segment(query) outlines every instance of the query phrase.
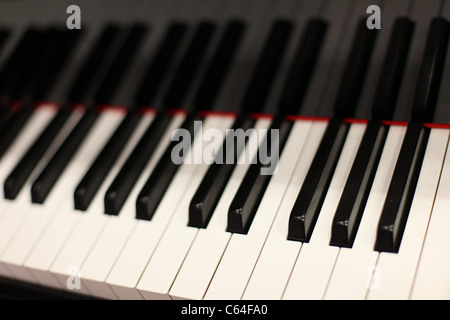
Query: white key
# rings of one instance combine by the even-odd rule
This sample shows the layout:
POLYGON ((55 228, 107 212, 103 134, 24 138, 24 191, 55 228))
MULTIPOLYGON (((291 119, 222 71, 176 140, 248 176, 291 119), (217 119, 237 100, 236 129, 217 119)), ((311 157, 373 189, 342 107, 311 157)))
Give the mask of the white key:
MULTIPOLYGON (((41 284, 54 287, 61 288, 61 282, 49 271, 53 262, 54 262, 63 246, 78 224, 87 215, 91 216, 92 214, 102 216, 103 209, 96 213, 89 210, 83 213, 79 211, 73 210, 73 197, 64 203, 59 213, 47 229, 44 235, 40 238, 31 254, 26 261, 25 264, 35 275, 39 279, 41 284)), ((102 198, 112 175, 117 171, 117 167, 113 166, 111 175, 106 176, 107 182, 100 187, 90 207, 97 203, 97 208, 101 205, 102 199, 97 199, 98 197, 102 198)), ((145 114, 140 121, 136 130, 140 132, 143 129, 137 129, 144 127, 150 123, 153 118, 153 114, 145 114)), ((122 155, 116 163, 121 163, 125 160, 122 155)))
MULTIPOLYGON (((192 168, 193 170, 189 184, 189 188, 184 194, 170 222, 150 260, 141 278, 137 287, 145 299, 164 298, 169 298, 168 294, 169 290, 199 228, 188 227, 188 220, 189 204, 210 165, 204 162, 192 168)), ((231 127, 234 119, 229 117, 218 119, 213 127, 221 130, 223 137, 225 136, 225 130, 231 127)))
MULTIPOLYGON (((116 112, 106 112, 101 115, 89 134, 59 179, 42 206, 25 204, 22 208, 27 209, 31 211, 29 217, 21 223, 21 228, 16 233, 7 249, 2 255, 2 262, 6 264, 12 269, 17 277, 23 280, 32 281, 37 281, 27 269, 23 267, 23 263, 39 238, 45 230, 47 225, 59 211, 59 207, 61 206, 65 199, 72 198, 71 193, 76 183, 97 151, 103 141, 124 115, 116 112), (95 140, 91 138, 95 136, 95 140)), ((68 123, 70 129, 74 123, 68 123)), ((73 116, 82 116, 73 114, 73 116)))
MULTIPOLYGON (((36 138, 51 120, 56 113, 50 108, 38 108, 32 115, 16 139, 11 146, 9 150, 4 156, 1 163, 1 184, 11 172, 23 155, 33 143, 36 138)), ((30 213, 26 210, 22 209, 28 202, 30 197, 23 199, 19 196, 13 201, 1 199, 0 218, 0 254, 6 249, 10 240, 14 235, 17 229, 21 226, 21 221, 30 213)), ((13 277, 12 273, 4 264, 0 263, 0 275, 8 277, 13 277)), ((23 189, 27 187, 25 185, 23 189)))
MULTIPOLYGON (((206 229, 199 229, 193 243, 173 284, 169 293, 173 299, 189 299, 202 300, 211 279, 232 234, 226 231, 228 210, 231 203, 250 164, 250 160, 255 158, 257 150, 250 151, 249 145, 245 145, 247 146, 241 154, 237 164, 228 182, 206 229)), ((256 122, 254 129, 267 129, 270 125, 270 121, 264 119, 256 122)))
MULTIPOLYGON (((284 197, 279 209, 275 220, 252 275, 242 298, 247 300, 258 299, 280 300, 283 293, 302 243, 297 241, 287 241, 289 215, 291 211, 319 144, 326 128, 327 122, 305 122, 305 127, 308 123, 311 128, 305 128, 305 132, 297 137, 306 137, 298 162, 290 180, 284 197)), ((303 145, 300 140, 299 146, 303 145)))
POLYGON ((352 124, 350 128, 326 196, 319 214, 313 233, 309 242, 303 244, 289 280, 284 294, 282 299, 322 299, 337 256, 339 251, 338 247, 328 245, 331 238, 331 227, 333 218, 349 173, 355 157, 366 126, 365 124, 352 124))
POLYGON ((381 212, 383 203, 386 196, 398 156, 406 129, 404 126, 391 126, 389 130, 377 170, 355 240, 352 248, 341 248, 332 273, 324 298, 327 299, 364 299, 368 288, 371 284, 371 276, 375 271, 376 262, 378 257, 378 252, 374 251, 374 247, 376 238, 376 230, 381 212))
POLYGON ((450 216, 447 211, 450 206, 450 199, 448 195, 450 194, 450 162, 449 149, 447 149, 447 154, 445 159, 438 189, 426 236, 410 297, 412 299, 425 300, 423 299, 440 300, 449 300, 450 298, 450 233, 448 232, 450 225, 450 216))
MULTIPOLYGON (((172 131, 179 127, 182 117, 179 117, 172 122, 160 140, 164 142, 157 145, 155 151, 132 190, 118 216, 105 216, 106 225, 82 266, 83 284, 87 286, 89 290, 94 296, 109 299, 117 299, 117 297, 109 286, 105 281, 108 275, 137 222, 135 217, 136 209, 136 199, 146 180, 154 168, 170 141, 172 131)), ((124 161, 116 166, 116 168, 110 177, 110 181, 106 181, 105 186, 107 189, 122 166, 124 161)), ((134 148, 146 126, 144 126, 139 135, 134 136, 134 142, 129 145, 134 148)), ((127 152, 125 160, 130 152, 127 152)), ((103 203, 103 195, 100 202, 103 203)), ((105 190, 102 195, 107 191, 105 190)))
MULTIPOLYGON (((126 243, 106 281, 120 299, 144 299, 136 287, 142 274, 158 243, 178 204, 188 187, 195 169, 198 165, 192 165, 182 164, 166 192, 151 221, 138 220, 134 229, 130 237, 126 243)), ((223 119, 219 117, 209 117, 203 124, 203 128, 217 127, 223 119)), ((201 139, 195 139, 193 147, 186 155, 186 157, 191 157, 191 152, 202 144, 201 139)))
POLYGON ((431 129, 426 151, 409 214, 407 222, 398 253, 381 252, 379 256, 376 268, 378 273, 377 281, 378 285, 369 287, 367 299, 388 299, 403 300, 408 299, 419 260, 420 254, 433 204, 444 158, 449 134, 449 130, 445 129, 431 129))
MULTIPOLYGON (((34 180, 34 175, 31 176, 18 196, 17 201, 21 212, 14 210, 14 217, 10 218, 8 224, 13 225, 12 219, 18 219, 23 214, 27 215, 20 223, 20 227, 14 231, 14 235, 10 240, 9 245, 2 254, 0 259, 0 263, 10 269, 15 278, 26 281, 33 282, 38 282, 29 272, 23 268, 23 262, 33 246, 60 205, 63 200, 69 196, 70 187, 72 186, 73 171, 65 170, 54 186, 43 204, 35 204, 31 203, 30 194, 31 185, 34 180)), ((82 115, 75 111, 69 118, 36 167, 34 172, 39 173, 51 158, 57 149, 74 127, 82 115)))
POLYGON ((262 199, 249 231, 247 235, 237 234, 233 234, 206 294, 204 299, 241 299, 246 286, 267 236, 287 187, 287 183, 292 175, 301 151, 299 147, 299 136, 291 134, 288 138, 278 165, 278 171, 272 178, 262 199))
MULTIPOLYGON (((104 195, 109 185, 104 183, 94 199, 87 213, 83 215, 67 239, 50 268, 50 272, 57 277, 63 288, 67 288, 66 283, 69 279, 71 275, 69 270, 71 266, 76 266, 81 271, 81 285, 77 292, 92 295, 84 280, 82 266, 105 226, 107 221, 114 218, 108 215, 104 214, 104 195)), ((117 171, 119 167, 115 167, 117 171)), ((108 175, 109 179, 112 177, 108 175)), ((71 214, 70 211, 66 213, 71 214)))

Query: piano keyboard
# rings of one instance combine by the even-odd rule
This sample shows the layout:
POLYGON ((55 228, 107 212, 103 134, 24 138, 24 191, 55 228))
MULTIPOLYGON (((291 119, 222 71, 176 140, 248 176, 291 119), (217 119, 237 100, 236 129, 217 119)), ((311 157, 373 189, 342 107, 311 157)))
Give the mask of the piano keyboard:
MULTIPOLYGON (((315 1, 299 0, 79 1, 82 29, 66 29, 68 0, 0 2, 0 184, 0 271, 2 295, 12 298, 44 297, 118 299, 266 300, 339 299, 450 299, 450 219, 446 211, 450 209, 450 161, 447 148, 450 135, 450 94, 446 87, 450 80, 450 0, 363 0, 315 1), (250 163, 258 154, 248 138, 231 163, 175 164, 171 157, 177 142, 170 139, 180 127, 194 137, 184 158, 210 151, 207 138, 194 128, 194 121, 201 121, 203 132, 213 129, 225 136, 227 129, 279 130, 278 143, 269 145, 269 152, 280 151, 275 175, 262 175, 263 159, 250 163), (381 30, 367 28, 368 6, 377 4, 381 10, 381 30)), ((224 139, 214 143, 228 152, 224 139)))

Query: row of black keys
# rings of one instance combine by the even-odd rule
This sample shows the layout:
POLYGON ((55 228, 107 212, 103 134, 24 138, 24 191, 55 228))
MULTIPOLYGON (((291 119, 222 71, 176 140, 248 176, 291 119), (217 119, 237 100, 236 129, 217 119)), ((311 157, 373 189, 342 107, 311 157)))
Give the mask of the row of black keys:
MULTIPOLYGON (((82 102, 88 105, 84 115, 33 183, 31 193, 33 203, 43 203, 62 172, 98 117, 95 107, 109 103, 144 36, 145 27, 138 25, 130 28, 114 57, 107 56, 119 32, 118 26, 110 26, 105 29, 88 55, 67 96, 67 101, 4 182, 5 198, 14 199, 70 114, 70 103, 82 102), (106 64, 106 71, 99 79, 98 67, 106 64), (89 92, 97 80, 98 84, 93 93, 89 92)), ((412 109, 411 118, 380 221, 376 250, 396 252, 399 247, 427 140, 428 130, 421 123, 430 121, 434 111, 446 53, 450 29, 448 21, 437 17, 431 24, 412 109)), ((413 32, 413 23, 405 18, 399 18, 394 25, 369 122, 333 222, 332 245, 351 246, 355 237, 388 129, 381 123, 392 116, 413 32)), ((334 108, 334 116, 330 121, 290 216, 288 240, 309 241, 350 125, 342 120, 353 116, 376 39, 376 31, 367 29, 364 21, 360 21, 347 62, 349 66, 344 73, 334 108)), ((43 100, 63 67, 66 58, 79 35, 51 29, 43 33, 36 30, 28 30, 0 71, 0 91, 2 95, 0 149, 2 156, 31 115, 33 102, 43 100), (43 45, 46 50, 39 57, 33 49, 43 45), (20 108, 12 108, 17 99, 23 103, 20 108)), ((146 163, 150 158, 171 118, 168 108, 180 106, 198 70, 215 30, 215 24, 205 22, 198 26, 176 70, 164 98, 164 110, 159 112, 111 184, 105 196, 105 213, 117 215, 146 163)), ((173 23, 149 64, 148 71, 136 95, 134 105, 100 153, 76 189, 74 195, 75 209, 86 210, 108 172, 130 136, 140 116, 137 107, 150 104, 166 74, 188 26, 173 23)), ((271 129, 280 129, 280 155, 292 126, 285 116, 298 113, 327 31, 327 23, 313 18, 304 31, 280 99, 278 113, 272 122, 271 129)), ((246 130, 255 124, 250 113, 260 111, 255 106, 263 106, 290 36, 293 26, 290 22, 280 20, 273 24, 251 78, 241 104, 241 111, 232 127, 246 130)), ((211 109, 245 31, 245 23, 233 20, 226 27, 204 74, 193 103, 194 110, 189 112, 182 126, 192 133, 194 120, 202 120, 200 110, 211 109)), ((227 232, 247 233, 271 176, 260 175, 260 162, 250 166, 230 206, 227 232)), ((206 228, 234 167, 228 164, 212 164, 192 200, 189 215, 189 226, 206 228)), ((136 204, 137 218, 150 220, 179 166, 171 162, 170 155, 173 145, 169 145, 139 194, 136 204)))

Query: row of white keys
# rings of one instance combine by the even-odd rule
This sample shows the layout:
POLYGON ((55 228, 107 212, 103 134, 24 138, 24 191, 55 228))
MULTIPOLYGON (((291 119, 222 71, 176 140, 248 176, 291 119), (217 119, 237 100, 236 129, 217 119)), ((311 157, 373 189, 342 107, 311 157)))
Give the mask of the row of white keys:
MULTIPOLYGON (((60 212, 55 219, 51 222, 44 235, 38 242, 35 248, 24 264, 33 272, 43 285, 60 288, 62 287, 66 288, 50 271, 50 269, 69 238, 75 231, 81 220, 91 220, 96 219, 100 221, 103 215, 102 201, 108 184, 106 181, 99 189, 90 206, 86 212, 77 211, 73 209, 73 196, 69 197, 62 207, 60 212), (96 211, 91 210, 95 205, 96 211)), ((142 134, 142 130, 150 124, 155 116, 151 114, 145 114, 140 121, 137 128, 132 136, 133 138, 142 134)), ((130 144, 119 158, 116 164, 111 171, 117 172, 117 166, 124 161, 124 155, 129 153, 130 144)), ((112 175, 108 175, 105 180, 110 181, 112 175)), ((79 254, 83 251, 80 249, 79 254)))
MULTIPOLYGON (((283 175, 278 172, 270 182, 247 235, 243 235, 233 234, 221 258, 220 263, 215 266, 216 269, 210 285, 204 297, 206 299, 241 299, 243 293, 265 240, 285 191, 290 175, 284 177, 282 182, 278 176, 283 175), (243 263, 233 266, 233 260, 240 261, 243 263), (275 198, 273 200, 269 200, 272 191, 275 198), (279 189, 274 191, 276 184, 279 189), (242 261, 240 255, 245 256, 242 261), (249 254, 247 257, 246 248, 249 254), (237 248, 242 244, 242 248, 237 248), (229 275, 233 272, 233 276, 229 275)), ((311 92, 317 92, 322 86, 322 80, 325 81, 325 77, 315 77, 318 81, 313 81, 312 87, 304 101, 309 101, 303 105, 311 104, 309 97, 311 92)), ((289 170, 293 171, 298 156, 292 155, 291 160, 282 160, 282 165, 279 166, 282 171, 289 170), (289 165, 284 161, 290 161, 289 165)), ((305 12, 317 12, 318 8, 313 5, 309 4, 305 1, 300 8, 295 8, 307 15, 305 12)), ((287 159, 290 148, 286 145, 282 157, 287 159)), ((322 65, 324 59, 319 59, 318 64, 318 68, 325 69, 322 65)), ((301 29, 301 16, 296 24, 301 29)), ((296 152, 302 151, 298 146, 295 146, 296 152)), ((289 69, 288 61, 284 67, 289 69)), ((298 15, 289 19, 297 19, 298 15)))
MULTIPOLYGON (((165 231, 147 266, 144 271, 137 287, 145 299, 169 299, 168 293, 173 281, 199 228, 188 227, 188 215, 190 202, 210 165, 203 160, 202 164, 196 165, 188 165, 190 170, 189 187, 182 196, 170 222, 165 231)), ((234 117, 213 117, 213 119, 207 119, 212 122, 207 125, 210 128, 215 128, 220 130, 223 136, 225 135, 225 130, 231 127, 234 117)), ((196 147, 202 147, 196 142, 201 142, 202 137, 198 136, 199 141, 194 141, 194 152, 196 147)), ((207 146, 203 143, 203 152, 207 146)))
POLYGON ((319 144, 326 128, 327 122, 325 121, 312 122, 308 121, 298 121, 303 127, 304 132, 296 136, 300 139, 298 148, 301 148, 301 153, 296 165, 277 214, 276 218, 265 243, 255 268, 243 295, 243 299, 250 300, 262 299, 267 300, 280 300, 302 243, 295 241, 286 241, 288 229, 288 221, 291 210, 319 144))
MULTIPOLYGON (((297 197, 326 127, 327 123, 315 121, 296 167, 267 239, 244 294, 242 299, 281 299, 302 243, 295 241, 287 241, 289 215, 297 197)), ((329 3, 322 7, 320 13, 330 25, 328 33, 321 54, 319 66, 311 83, 317 87, 316 91, 321 93, 327 85, 334 83, 328 79, 333 78, 337 79, 338 72, 333 72, 333 66, 329 63, 335 55, 336 48, 343 45, 338 40, 346 21, 347 8, 355 5, 349 2, 340 1, 329 3), (335 14, 340 10, 343 14, 335 14)), ((316 106, 318 100, 310 103, 316 106)))
POLYGON ((16 207, 10 210, 8 217, 5 221, 5 225, 10 229, 11 234, 8 245, 2 252, 0 258, 0 263, 3 267, 7 267, 15 278, 30 282, 36 282, 36 280, 27 272, 22 267, 26 257, 43 231, 48 221, 51 219, 63 200, 67 196, 70 191, 71 181, 67 174, 62 176, 55 184, 44 203, 40 204, 35 204, 31 202, 30 192, 35 174, 40 172, 50 159, 54 153, 71 131, 82 116, 80 112, 75 111, 70 115, 68 120, 37 165, 34 172, 25 184, 14 202, 16 207))
MULTIPOLYGON (((339 253, 340 249, 330 244, 333 219, 357 152, 366 126, 361 124, 352 124, 350 129, 336 169, 321 210, 310 242, 303 244, 282 299, 322 299, 324 295, 339 253)), ((384 57, 395 13, 403 8, 402 3, 388 3, 393 6, 384 9, 391 9, 385 18, 386 31, 378 35, 378 41, 373 53, 376 58, 384 57)), ((376 81, 368 82, 361 94, 361 100, 367 102, 359 105, 360 112, 368 109, 367 107, 369 99, 371 99, 376 88, 376 81)), ((377 79, 379 75, 378 60, 374 59, 368 69, 366 79, 377 79)), ((356 12, 356 16, 359 16, 360 7, 356 12)), ((361 3, 358 5, 365 5, 368 3, 361 3)))
MULTIPOLYGON (((97 240, 101 232, 109 220, 115 218, 105 214, 103 201, 105 193, 111 182, 124 162, 139 138, 151 121, 147 118, 142 121, 137 129, 132 136, 121 155, 108 174, 107 178, 101 186, 88 209, 85 213, 73 210, 73 205, 67 206, 64 211, 65 216, 75 215, 79 215, 80 217, 69 234, 54 260, 51 263, 50 274, 58 279, 62 288, 68 290, 72 290, 74 286, 67 286, 68 279, 72 277, 75 269, 82 282, 80 286, 76 288, 78 293, 91 294, 87 286, 83 281, 83 271, 82 266, 97 240)), ((154 115, 148 116, 153 120, 154 115)))
POLYGON ((450 300, 450 294, 450 232, 448 232, 450 225, 450 216, 448 213, 450 206, 450 157, 448 147, 443 167, 439 185, 427 231, 415 277, 414 282, 409 298, 421 300, 427 299, 438 300, 450 300))
MULTIPOLYGON (((151 231, 146 231, 152 228, 156 229, 155 225, 139 222, 118 261, 115 265, 107 281, 121 299, 143 299, 142 295, 136 287, 143 272, 162 234, 161 230, 151 231), (134 265, 129 265, 129 259, 137 259, 134 265), (152 244, 144 248, 141 247, 147 242, 152 244), (136 252, 142 252, 141 256, 137 256, 136 252)), ((241 92, 245 86, 242 86, 249 74, 242 74, 242 65, 238 64, 234 64, 229 72, 230 76, 217 100, 217 106, 221 106, 236 105, 237 99, 241 96, 241 92)), ((177 203, 186 190, 182 192, 179 190, 186 189, 184 178, 180 175, 184 175, 189 182, 192 169, 180 168, 180 171, 186 171, 178 174, 174 180, 181 179, 176 184, 180 184, 176 187, 173 181, 167 192, 171 192, 173 196, 167 196, 163 200, 158 211, 164 211, 169 214, 175 211, 177 203)), ((244 54, 248 57, 249 49, 256 51, 256 49, 248 46, 249 41, 245 41, 238 51, 237 56, 244 54)), ((241 10, 242 5, 249 6, 249 3, 245 2, 236 2, 237 6, 231 10, 238 13, 238 17, 246 10, 241 10)), ((252 16, 268 5, 265 0, 257 10, 252 12, 252 16)), ((253 28, 247 35, 246 39, 253 39, 252 31, 257 31, 253 28)), ((168 297, 166 294, 160 297, 168 297)))
POLYGON ((352 299, 356 300, 364 299, 378 256, 378 252, 374 251, 376 236, 376 229, 381 214, 382 204, 386 196, 395 165, 402 143, 406 130, 405 126, 390 126, 389 130, 368 200, 364 211, 362 217, 354 243, 352 248, 341 248, 339 253, 324 296, 325 299, 352 299))
MULTIPOLYGON (((170 296, 175 299, 202 299, 214 274, 218 264, 232 234, 226 231, 227 225, 227 219, 229 207, 246 173, 249 166, 250 159, 254 159, 255 153, 247 154, 242 153, 238 162, 243 161, 234 170, 221 197, 206 229, 201 229, 198 231, 190 249, 169 292, 170 296)), ((290 0, 281 2, 279 7, 274 8, 270 7, 266 12, 274 11, 276 10, 279 17, 286 17, 292 21, 292 12, 301 12, 295 16, 300 20, 312 10, 306 6, 303 1, 294 1, 290 0)), ((271 123, 266 119, 261 119, 256 122, 254 129, 258 132, 261 129, 268 129, 271 123)), ((252 30, 258 34, 249 36, 253 41, 245 44, 256 49, 256 47, 253 42, 262 35, 261 31, 256 28, 252 30)), ((276 79, 280 79, 284 77, 288 68, 288 63, 284 62, 280 68, 276 79)), ((283 81, 276 81, 271 91, 276 93, 281 88, 283 81)), ((274 97, 278 98, 278 95, 271 94, 265 105, 273 105, 277 103, 273 99, 274 97)), ((302 30, 302 25, 298 24, 295 33, 290 37, 296 39, 302 30)), ((265 14, 259 15, 253 11, 254 19, 265 21, 265 14)), ((286 55, 289 56, 294 46, 291 45, 286 55)), ((245 149, 245 153, 250 153, 248 144, 245 149)), ((250 49, 244 47, 246 53, 247 55, 250 49)))
MULTIPOLYGON (((23 155, 32 144, 35 139, 51 120, 55 113, 49 108, 37 108, 19 135, 13 143, 3 159, 2 164, 2 184, 11 171, 20 160, 23 155)), ((15 232, 21 225, 22 220, 26 218, 30 213, 26 208, 30 199, 29 195, 30 189, 26 190, 28 185, 25 185, 21 193, 16 199, 12 200, 2 199, 0 233, 0 253, 4 252, 9 244, 11 239, 15 234, 15 232)), ((0 263, 0 274, 9 277, 13 277, 11 271, 2 263, 0 263)))
MULTIPOLYGON (((93 296, 109 299, 117 299, 117 297, 109 286, 105 282, 108 275, 137 222, 136 215, 136 200, 146 180, 156 165, 159 159, 169 144, 173 131, 178 128, 185 117, 178 115, 171 123, 161 138, 161 141, 156 148, 154 153, 144 169, 140 177, 131 191, 118 216, 110 216, 103 214, 103 196, 98 199, 97 205, 92 209, 96 211, 100 210, 101 216, 105 224, 104 228, 98 236, 96 241, 85 260, 81 265, 82 285, 86 286, 93 296)), ((135 137, 134 142, 130 142, 132 146, 138 141, 138 137, 135 137)), ((117 171, 123 166, 119 163, 115 171, 117 171)), ((111 184, 111 180, 106 183, 106 189, 111 184)), ((116 172, 110 177, 114 179, 116 172)), ((102 196, 106 193, 102 191, 102 196)))
POLYGON ((445 129, 431 129, 426 151, 417 185, 398 253, 381 252, 378 259, 376 267, 376 277, 372 279, 367 296, 367 299, 387 299, 404 300, 408 299, 410 293, 424 240, 429 219, 433 205, 449 136, 449 130, 445 129))
MULTIPOLYGON (((189 187, 195 171, 200 166, 193 164, 182 164, 168 188, 151 221, 138 220, 133 230, 113 266, 105 282, 112 288, 119 299, 144 299, 136 287, 147 265, 155 250, 158 246, 161 238, 179 203, 189 187)), ((214 128, 220 129, 225 120, 219 116, 212 116, 207 118, 203 123, 203 129, 214 128)), ((203 143, 202 139, 196 136, 192 147, 186 155, 187 158, 192 156, 192 150, 196 150, 200 145, 200 151, 203 143)))
MULTIPOLYGON (((5 153, 0 159, 0 183, 3 184, 6 179, 36 138, 49 122, 56 113, 50 108, 46 108, 42 107, 37 109, 27 123, 5 153)), ((1 192, 0 207, 0 221, 3 219, 7 211, 7 207, 11 207, 15 205, 15 200, 8 200, 3 197, 3 191, 1 192)))
MULTIPOLYGON (((33 208, 30 213, 30 217, 21 223, 22 227, 16 233, 12 243, 9 245, 8 250, 3 253, 2 257, 8 265, 13 268, 17 276, 24 280, 37 282, 32 275, 24 265, 25 260, 32 250, 39 238, 45 231, 47 225, 59 212, 64 200, 72 197, 72 193, 77 182, 95 155, 99 150, 99 146, 104 142, 113 129, 119 122, 123 116, 121 113, 113 112, 105 112, 99 115, 99 118, 78 151, 60 177, 50 193, 41 209, 36 205, 32 205, 33 208)), ((28 203, 24 208, 31 208, 28 203)), ((73 123, 69 123, 70 126, 73 127, 73 123)))
MULTIPOLYGON (((450 279, 448 270, 450 270, 450 255, 446 254, 448 250, 449 239, 447 230, 450 225, 447 212, 449 207, 447 202, 448 192, 446 191, 448 183, 448 144, 437 192, 423 245, 419 262, 416 271, 414 282, 408 297, 412 299, 450 299, 450 279)), ((448 119, 447 112, 448 108, 449 92, 446 87, 450 78, 450 52, 447 51, 446 63, 443 73, 441 83, 441 88, 437 102, 435 115, 435 119, 448 119)), ((441 16, 447 19, 450 18, 450 2, 446 0, 441 8, 441 16)), ((440 143, 444 143, 445 139, 440 143)))
POLYGON ((247 234, 232 234, 231 238, 205 295, 205 299, 230 299, 234 300, 241 299, 256 262, 267 236, 287 187, 287 183, 291 176, 302 149, 299 145, 301 141, 300 135, 305 133, 304 123, 299 122, 289 136, 279 160, 278 167, 278 171, 271 179, 264 195, 258 208, 250 228, 247 234))
MULTIPOLYGON (((366 299, 390 299, 403 300, 409 298, 413 284, 430 217, 433 207, 446 151, 449 134, 449 129, 431 129, 431 130, 419 177, 401 243, 398 254, 380 252, 376 268, 376 277, 373 277, 372 283, 376 284, 369 289, 366 299)), ((443 78, 441 82, 441 88, 436 107, 436 115, 442 110, 448 110, 447 81, 450 73, 448 68, 450 55, 447 51, 446 65, 443 71, 443 78)), ((434 2, 427 3, 427 7, 433 8, 439 5, 437 10, 442 17, 448 19, 450 15, 450 6, 448 1, 438 3, 434 2)), ((429 29, 429 20, 422 28, 424 35, 429 29)), ((441 279, 434 282, 439 286, 441 279)), ((434 284, 430 282, 428 286, 432 288, 434 284)))
POLYGON ((321 299, 324 293, 338 253, 340 248, 334 246, 330 246, 331 230, 332 221, 355 156, 364 132, 366 124, 356 123, 350 126, 347 137, 342 150, 332 179, 327 194, 325 198, 310 240, 308 243, 303 243, 295 264, 283 295, 283 299, 321 299))
MULTIPOLYGON (((172 286, 169 292, 172 299, 185 299, 202 300, 205 293, 216 268, 232 234, 226 231, 228 211, 233 198, 239 187, 241 182, 245 175, 252 159, 256 156, 257 150, 250 150, 248 143, 240 156, 237 164, 218 203, 216 208, 206 229, 199 229, 187 254, 172 286)), ((255 130, 266 129, 271 125, 269 119, 262 119, 257 121, 254 127, 255 130)), ((187 211, 183 214, 187 217, 187 211)))

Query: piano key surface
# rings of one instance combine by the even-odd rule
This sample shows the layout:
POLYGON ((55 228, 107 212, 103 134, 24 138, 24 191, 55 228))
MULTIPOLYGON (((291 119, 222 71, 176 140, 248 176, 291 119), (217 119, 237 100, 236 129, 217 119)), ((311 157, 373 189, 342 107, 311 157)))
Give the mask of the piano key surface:
MULTIPOLYGON (((377 228, 410 117, 430 24, 434 16, 449 19, 450 2, 446 0, 433 2, 400 0, 378 3, 382 11, 382 30, 377 30, 367 69, 349 70, 348 59, 359 19, 368 17, 366 9, 373 1, 241 1, 127 1, 78 1, 82 11, 82 31, 56 81, 42 74, 37 64, 56 66, 56 61, 37 56, 27 80, 37 79, 34 86, 49 89, 39 99, 61 107, 73 102, 84 104, 87 109, 70 110, 66 120, 34 163, 15 199, 1 198, 0 206, 0 274, 7 279, 21 281, 45 289, 58 288, 65 297, 74 292, 90 297, 106 299, 264 299, 447 299, 450 285, 446 276, 445 231, 448 222, 444 217, 446 189, 448 128, 448 51, 432 122, 442 126, 424 125, 430 133, 398 253, 380 252, 376 246, 377 228), (187 116, 206 108, 213 112, 198 114, 205 130, 212 128, 226 132, 241 112, 256 112, 253 129, 268 129, 280 111, 280 101, 304 31, 312 17, 326 22, 326 31, 302 101, 295 112, 287 117, 292 123, 276 174, 270 178, 246 231, 241 234, 226 231, 230 207, 249 171, 249 163, 233 167, 209 222, 204 228, 189 226, 189 204, 211 165, 181 165, 166 183, 160 200, 154 204, 154 213, 144 220, 136 214, 137 199, 149 190, 159 191, 157 185, 149 186, 156 169, 169 167, 163 165, 172 134, 187 116), (369 119, 395 19, 408 16, 415 25, 392 121, 385 123, 387 134, 353 244, 346 248, 331 244, 333 218, 369 119), (289 216, 306 177, 327 126, 333 117, 336 98, 345 91, 341 81, 351 70, 367 78, 354 84, 355 88, 361 85, 355 111, 344 123, 348 128, 334 169, 326 177, 330 182, 318 207, 316 223, 312 225, 311 239, 300 241, 288 240, 289 216), (97 81, 80 101, 70 101, 70 88, 103 27, 112 21, 123 30, 137 22, 148 28, 138 49, 120 57, 120 45, 125 38, 122 32, 115 49, 105 53, 104 66, 92 65, 97 81), (91 130, 67 158, 46 197, 33 204, 32 185, 54 155, 93 103, 125 107, 98 109, 91 130), (108 166, 84 210, 75 207, 75 189, 128 112, 141 108, 134 125, 108 166), (124 166, 146 130, 164 113, 169 120, 130 181, 123 202, 114 215, 106 214, 105 195, 123 167, 125 178, 132 165, 124 166), (174 22, 183 24, 186 29, 178 48, 162 73, 152 94, 144 99, 140 89, 167 31, 174 22), (214 54, 226 48, 218 45, 227 25, 233 19, 243 23, 243 33, 229 66, 219 69, 220 59, 214 60, 214 54), (257 67, 272 27, 279 18, 287 29, 279 32, 286 36, 286 47, 267 48, 268 64, 257 67), (203 81, 214 64, 223 77, 214 93, 203 81), (68 288, 72 265, 81 270, 81 290, 68 288), (202 41, 195 45, 195 31, 205 21, 202 41), (202 91, 209 94, 212 102, 206 107, 198 97, 202 91), (189 44, 204 48, 201 53, 193 49, 189 58, 189 44), (107 89, 101 88, 103 74, 107 89), (183 111, 166 113, 175 107, 183 111)), ((65 28, 67 1, 47 1, 0 2, 0 27, 12 30, 0 48, 0 69, 24 32, 32 25, 44 29, 56 24, 65 28)), ((17 122, 18 135, 9 133, 13 139, 0 159, 1 186, 59 110, 42 104, 30 111, 30 117, 17 122)), ((206 147, 204 137, 196 136, 189 154, 206 147)), ((21 114, 6 103, 1 106, 2 116, 11 110, 16 117, 21 114)), ((1 93, 6 97, 14 97, 16 88, 1 93)), ((252 183, 247 189, 259 189, 252 183)))

